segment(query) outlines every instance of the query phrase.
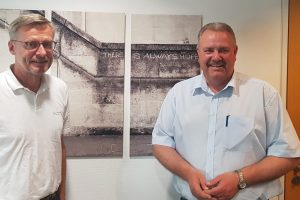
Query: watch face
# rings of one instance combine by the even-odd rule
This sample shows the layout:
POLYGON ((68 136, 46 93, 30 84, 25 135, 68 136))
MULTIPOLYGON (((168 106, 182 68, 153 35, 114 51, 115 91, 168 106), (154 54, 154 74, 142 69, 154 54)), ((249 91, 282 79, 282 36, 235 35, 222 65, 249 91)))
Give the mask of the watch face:
POLYGON ((240 188, 241 189, 245 189, 246 187, 246 183, 241 183, 239 184, 240 188))

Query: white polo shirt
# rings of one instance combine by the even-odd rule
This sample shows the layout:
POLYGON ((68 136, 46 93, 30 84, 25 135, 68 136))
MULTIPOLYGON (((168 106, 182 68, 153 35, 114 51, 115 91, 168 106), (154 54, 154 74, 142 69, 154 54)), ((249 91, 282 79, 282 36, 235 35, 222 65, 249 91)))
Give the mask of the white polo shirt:
POLYGON ((63 81, 55 77, 45 74, 43 78, 41 86, 37 93, 31 91, 20 84, 10 69, 0 74, 0 139, 0 200, 33 200, 42 198, 56 191, 60 185, 61 179, 61 161, 62 157, 61 144, 61 136, 68 120, 68 103, 67 86, 63 81))

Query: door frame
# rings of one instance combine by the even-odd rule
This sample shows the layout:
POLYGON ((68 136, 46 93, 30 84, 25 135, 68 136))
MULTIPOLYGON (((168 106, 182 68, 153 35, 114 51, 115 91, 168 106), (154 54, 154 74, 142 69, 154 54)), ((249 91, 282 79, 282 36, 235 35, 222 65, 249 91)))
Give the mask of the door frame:
MULTIPOLYGON (((300 66, 300 59, 298 55, 297 57, 297 52, 300 52, 300 47, 296 44, 300 44, 300 39, 299 35, 300 31, 300 20, 299 22, 300 14, 300 0, 289 0, 288 25, 288 33, 287 66, 286 97, 286 101, 287 109, 296 129, 298 132, 298 138, 300 133, 300 126, 299 122, 300 122, 298 111, 300 111, 300 106, 297 101, 300 97, 300 95, 295 91, 298 91, 298 87, 300 86, 300 81, 298 76, 296 75, 300 73, 299 64, 300 66)), ((285 177, 285 185, 284 194, 285 200, 293 200, 295 196, 299 195, 299 191, 292 187, 291 181, 293 177, 293 172, 289 172, 285 177)), ((297 186, 299 190, 300 186, 297 186)))

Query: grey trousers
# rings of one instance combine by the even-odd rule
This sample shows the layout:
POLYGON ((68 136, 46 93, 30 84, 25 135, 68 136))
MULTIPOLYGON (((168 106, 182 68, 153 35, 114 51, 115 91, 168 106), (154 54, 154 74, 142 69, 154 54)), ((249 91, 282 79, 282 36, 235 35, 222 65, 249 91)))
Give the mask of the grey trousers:
POLYGON ((54 193, 47 196, 41 199, 42 200, 60 200, 58 192, 57 191, 55 192, 54 193))

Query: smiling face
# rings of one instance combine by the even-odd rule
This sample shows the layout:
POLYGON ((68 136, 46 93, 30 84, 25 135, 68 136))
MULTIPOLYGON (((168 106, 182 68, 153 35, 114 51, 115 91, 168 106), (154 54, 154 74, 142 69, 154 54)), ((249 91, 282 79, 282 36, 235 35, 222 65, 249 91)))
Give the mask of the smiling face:
POLYGON ((234 70, 234 65, 236 60, 237 48, 235 41, 231 34, 225 31, 205 30, 207 31, 203 32, 199 40, 198 47, 197 51, 199 59, 198 60, 203 74, 206 79, 209 88, 214 92, 218 92, 223 89, 230 80, 233 74, 234 70))
POLYGON ((21 27, 17 30, 15 41, 11 40, 8 44, 9 50, 11 54, 15 55, 15 63, 13 71, 17 78, 24 79, 31 77, 39 77, 48 70, 51 65, 53 61, 53 49, 45 49, 43 45, 41 45, 35 49, 26 49, 23 42, 35 41, 41 42, 46 42, 53 41, 54 35, 54 29, 47 24, 41 24, 39 25, 28 25, 21 27), (22 42, 16 42, 21 40, 22 42))

